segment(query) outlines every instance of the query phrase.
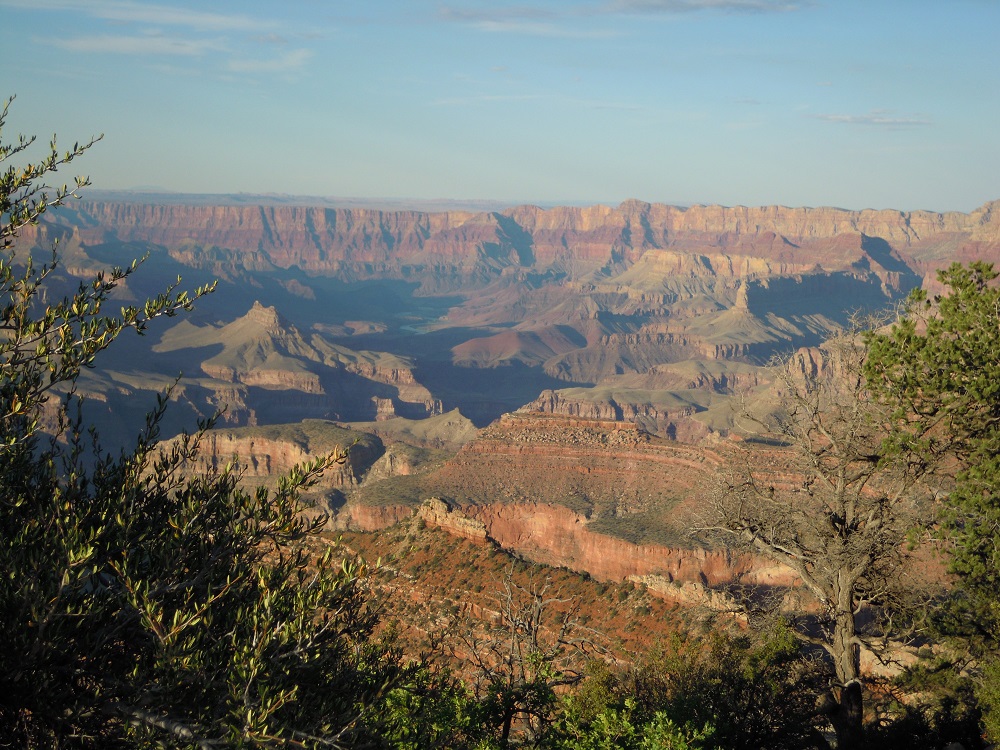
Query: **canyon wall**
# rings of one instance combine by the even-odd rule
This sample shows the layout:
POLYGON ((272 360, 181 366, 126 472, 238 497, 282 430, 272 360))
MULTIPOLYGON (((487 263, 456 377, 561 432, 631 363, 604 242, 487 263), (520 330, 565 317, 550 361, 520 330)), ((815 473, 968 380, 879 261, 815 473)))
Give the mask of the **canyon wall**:
POLYGON ((334 452, 344 456, 344 460, 333 465, 323 473, 318 485, 319 489, 345 489, 357 484, 363 475, 385 452, 382 442, 375 436, 342 429, 322 420, 308 420, 298 425, 209 430, 205 435, 195 460, 183 470, 194 475, 217 471, 233 461, 237 464, 243 476, 252 484, 273 482, 293 469, 334 452))
MULTIPOLYGON (((167 247, 184 263, 205 266, 227 260, 246 268, 297 267, 308 272, 361 276, 400 275, 404 266, 440 271, 442 265, 469 271, 478 264, 543 268, 565 261, 600 265, 619 260, 633 262, 650 250, 672 250, 687 256, 699 254, 715 273, 796 272, 830 262, 829 241, 841 236, 877 238, 886 243, 869 254, 875 257, 882 251, 932 259, 937 245, 948 243, 952 253, 995 253, 1000 243, 1000 209, 992 202, 969 214, 821 208, 691 206, 687 208, 628 201, 615 208, 605 206, 542 208, 527 205, 490 213, 393 211, 307 207, 170 205, 117 202, 80 201, 61 213, 59 221, 69 221, 82 241, 95 244, 113 237, 122 242, 146 242, 167 247), (733 262, 738 255, 766 259, 779 266, 768 270, 758 261, 733 262)), ((887 267, 903 261, 900 256, 882 259, 887 267)), ((689 261, 675 258, 681 273, 689 261)), ((836 263, 857 261, 857 257, 834 259, 836 263)))
POLYGON ((482 523, 488 536, 504 548, 518 552, 537 562, 583 571, 600 580, 623 581, 631 577, 655 574, 673 581, 695 581, 714 586, 732 582, 748 576, 756 564, 750 557, 735 554, 728 550, 708 550, 694 547, 683 549, 650 544, 634 544, 625 540, 587 530, 587 518, 563 506, 534 503, 518 504, 495 504, 465 507, 463 514, 482 523))
POLYGON ((640 425, 649 432, 685 443, 697 443, 710 435, 711 431, 705 424, 694 419, 698 409, 692 405, 676 406, 672 408, 652 403, 622 400, 611 397, 585 397, 586 390, 575 391, 569 389, 560 391, 547 390, 542 392, 537 399, 524 407, 522 411, 593 420, 617 421, 640 425), (580 393, 578 397, 570 395, 580 393))
POLYGON ((437 498, 430 498, 417 508, 354 506, 348 508, 349 525, 360 530, 375 531, 413 518, 456 536, 482 543, 491 543, 536 562, 587 573, 596 580, 618 582, 629 580, 655 581, 658 595, 668 598, 683 598, 685 584, 698 584, 699 590, 736 583, 788 586, 794 582, 794 575, 787 569, 761 559, 723 549, 713 550, 696 547, 683 548, 652 544, 636 544, 588 529, 588 519, 566 507, 543 503, 496 504, 458 507, 437 498), (676 591, 664 584, 675 584, 676 591))

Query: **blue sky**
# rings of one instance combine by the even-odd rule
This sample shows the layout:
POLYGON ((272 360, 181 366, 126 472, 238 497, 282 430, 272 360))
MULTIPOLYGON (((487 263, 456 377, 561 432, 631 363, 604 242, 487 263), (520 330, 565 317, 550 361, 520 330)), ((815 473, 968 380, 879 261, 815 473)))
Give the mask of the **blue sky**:
POLYGON ((0 0, 1 95, 17 94, 6 133, 57 134, 68 143, 102 131, 106 137, 79 165, 100 189, 155 187, 175 191, 438 199, 493 199, 514 202, 616 203, 627 198, 670 203, 769 204, 968 211, 1000 196, 1000 6, 995 0, 515 0, 310 0, 148 3, 126 0, 0 0))

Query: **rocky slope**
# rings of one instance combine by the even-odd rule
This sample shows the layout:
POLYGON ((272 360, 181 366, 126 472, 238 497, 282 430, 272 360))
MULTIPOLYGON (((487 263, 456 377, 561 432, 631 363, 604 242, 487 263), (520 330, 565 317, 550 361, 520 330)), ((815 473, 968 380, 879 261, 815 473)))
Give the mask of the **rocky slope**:
POLYGON ((583 572, 597 580, 613 582, 636 581, 650 585, 659 596, 688 604, 703 603, 709 589, 721 589, 736 584, 792 585, 795 577, 789 570, 760 559, 722 549, 710 550, 688 545, 639 544, 592 530, 588 518, 563 506, 543 503, 517 503, 459 507, 439 498, 430 498, 416 508, 351 506, 346 510, 349 520, 340 524, 373 533, 416 518, 424 525, 443 530, 453 536, 481 543, 490 543, 537 563, 583 572))
POLYGON ((152 350, 175 361, 189 361, 204 373, 198 384, 215 394, 209 400, 218 408, 226 408, 228 418, 237 424, 264 424, 312 417, 354 420, 388 418, 398 414, 422 417, 441 412, 440 403, 414 378, 411 361, 379 352, 357 351, 333 343, 320 333, 302 333, 273 308, 256 302, 245 315, 226 325, 195 325, 185 320, 166 331, 152 350))
POLYGON ((539 501, 557 503, 597 518, 633 513, 672 504, 690 491, 697 474, 680 477, 671 469, 680 463, 703 465, 706 454, 652 437, 632 423, 582 418, 555 417, 534 413, 509 414, 486 429, 434 475, 434 483, 446 495, 464 505, 539 501))
POLYGON ((378 526, 386 518, 395 518, 395 511, 384 517, 382 509, 395 505, 419 506, 427 497, 438 496, 483 521, 492 510, 475 510, 515 506, 564 507, 574 518, 571 525, 585 521, 589 531, 614 535, 640 544, 655 543, 664 546, 691 545, 687 535, 692 501, 712 477, 721 460, 717 452, 708 446, 694 447, 650 435, 629 422, 523 412, 507 415, 487 428, 444 463, 402 480, 393 494, 393 479, 363 484, 352 496, 351 507, 354 520, 366 529, 378 526))

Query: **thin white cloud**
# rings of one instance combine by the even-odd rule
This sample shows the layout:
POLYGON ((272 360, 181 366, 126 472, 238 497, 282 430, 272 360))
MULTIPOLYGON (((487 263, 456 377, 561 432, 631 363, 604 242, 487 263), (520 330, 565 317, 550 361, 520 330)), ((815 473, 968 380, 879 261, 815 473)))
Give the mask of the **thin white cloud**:
POLYGON ((63 11, 74 11, 96 18, 117 22, 152 24, 166 26, 182 26, 203 31, 260 31, 268 28, 273 24, 246 15, 217 13, 179 8, 153 3, 138 3, 125 0, 0 0, 0 7, 36 10, 63 11))
POLYGON ((872 126, 891 128, 902 128, 931 125, 931 121, 923 117, 915 116, 898 116, 887 110, 874 110, 865 114, 822 114, 814 115, 815 118, 828 122, 853 125, 872 126))
POLYGON ((708 10, 743 13, 762 13, 783 12, 799 10, 807 3, 791 0, 613 0, 604 7, 605 12, 620 13, 687 13, 708 10))
POLYGON ((224 50, 224 45, 218 40, 196 40, 165 36, 130 36, 99 35, 64 39, 53 39, 37 40, 68 51, 91 53, 104 53, 134 55, 157 55, 200 56, 212 51, 224 50))
POLYGON ((540 94, 514 94, 508 95, 480 94, 471 96, 443 98, 432 101, 431 104, 437 106, 466 106, 486 103, 503 102, 544 101, 561 106, 603 110, 640 111, 642 107, 625 103, 610 101, 580 99, 540 94))
POLYGON ((611 110, 631 112, 636 112, 641 111, 645 108, 637 105, 609 101, 587 100, 567 100, 567 104, 575 105, 598 110, 611 110))
POLYGON ((618 34, 609 30, 589 30, 565 28, 554 23, 536 22, 513 20, 481 20, 471 24, 482 31, 497 33, 514 33, 534 36, 589 39, 600 38, 607 38, 618 34))
POLYGON ((447 4, 439 9, 439 16, 442 20, 466 23, 485 30, 554 35, 579 35, 591 32, 575 32, 564 29, 561 24, 567 20, 607 15, 652 14, 678 14, 712 10, 733 13, 773 13, 795 11, 813 4, 813 0, 605 0, 562 9, 558 11, 522 5, 481 9, 470 9, 447 4))
POLYGON ((519 20, 531 20, 540 21, 558 18, 562 15, 536 7, 523 6, 494 7, 487 10, 475 10, 445 5, 440 8, 438 14, 442 20, 475 23, 486 21, 519 20))
POLYGON ((452 6, 444 6, 439 9, 438 15, 441 20, 466 24, 483 31, 495 33, 511 33, 538 36, 572 38, 601 38, 613 35, 608 30, 589 30, 569 28, 562 24, 568 17, 578 15, 574 13, 557 14, 544 9, 522 6, 500 7, 487 10, 474 10, 459 8, 452 6))
POLYGON ((302 68, 313 53, 305 49, 281 50, 289 44, 287 37, 276 31, 274 22, 236 13, 222 13, 175 7, 167 4, 136 2, 132 0, 0 0, 0 8, 6 7, 77 14, 115 24, 120 31, 151 30, 147 33, 97 33, 65 38, 38 37, 35 42, 78 53, 103 53, 155 57, 193 58, 219 52, 229 60, 219 64, 217 69, 237 73, 285 73, 302 68), (263 46, 272 47, 277 56, 258 57, 253 53, 263 46), (253 50, 246 46, 246 42, 255 42, 253 50))
POLYGON ((241 73, 273 73, 290 72, 302 68, 312 55, 311 51, 304 49, 296 49, 276 58, 266 59, 256 59, 230 60, 226 66, 228 71, 241 73))
POLYGON ((567 23, 602 16, 648 14, 673 15, 703 11, 718 11, 730 13, 772 13, 794 11, 812 4, 814 0, 596 0, 590 3, 562 7, 558 10, 521 5, 480 8, 465 8, 455 4, 442 6, 437 13, 440 20, 462 23, 486 32, 511 33, 539 36, 577 38, 598 38, 612 36, 616 33, 605 29, 583 29, 570 27, 567 23))

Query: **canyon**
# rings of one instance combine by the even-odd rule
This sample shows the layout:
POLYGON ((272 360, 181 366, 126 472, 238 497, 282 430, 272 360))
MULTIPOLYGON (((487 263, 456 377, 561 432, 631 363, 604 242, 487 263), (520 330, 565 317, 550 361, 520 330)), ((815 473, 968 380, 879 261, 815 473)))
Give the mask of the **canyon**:
POLYGON ((824 208, 669 206, 627 200, 622 205, 439 212, 231 203, 128 195, 116 200, 74 202, 25 234, 24 241, 43 249, 58 239, 63 263, 52 278, 67 289, 97 269, 147 258, 117 294, 122 303, 153 296, 180 275, 186 288, 218 280, 218 289, 181 320, 111 347, 101 372, 87 372, 79 384, 103 436, 117 440, 124 415, 141 414, 179 374, 164 437, 218 411, 217 429, 207 436, 197 472, 239 457, 247 483, 266 483, 295 463, 337 448, 349 456, 312 493, 318 512, 330 513, 339 528, 376 530, 417 519, 468 539, 483 539, 534 560, 586 572, 599 580, 639 580, 661 593, 692 587, 787 581, 787 573, 695 542, 690 533, 713 476, 725 467, 740 432, 733 399, 766 401, 774 380, 768 362, 797 352, 802 367, 814 366, 811 350, 856 315, 889 310, 916 287, 936 290, 935 271, 954 261, 1000 260, 1000 202, 987 203, 970 214, 824 208))
POLYGON ((122 291, 123 298, 140 299, 161 290, 161 279, 182 276, 191 286, 218 280, 219 292, 202 301, 186 324, 205 329, 169 331, 155 347, 132 346, 121 370, 141 359, 163 372, 166 362, 208 377, 199 385, 223 395, 192 398, 196 412, 228 403, 230 424, 280 422, 280 415, 246 401, 251 389, 267 389, 269 401, 283 400, 291 421, 298 415, 360 420, 394 416, 419 417, 459 408, 480 427, 552 391, 551 408, 634 418, 654 433, 690 439, 706 432, 690 418, 706 412, 747 373, 740 367, 765 363, 772 355, 819 342, 853 313, 887 308, 916 286, 934 287, 934 271, 953 260, 996 259, 1000 245, 1000 213, 992 202, 968 214, 811 208, 694 206, 685 208, 629 201, 615 207, 514 207, 499 211, 418 211, 276 205, 216 205, 175 197, 160 205, 141 195, 134 200, 74 202, 25 237, 39 247, 60 240, 68 282, 97 268, 147 255, 145 266, 122 291), (208 352, 261 305, 297 330, 299 352, 247 361, 242 371, 227 363, 233 348, 208 352), (711 386, 663 387, 662 370, 695 362, 710 370, 711 386))

